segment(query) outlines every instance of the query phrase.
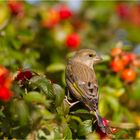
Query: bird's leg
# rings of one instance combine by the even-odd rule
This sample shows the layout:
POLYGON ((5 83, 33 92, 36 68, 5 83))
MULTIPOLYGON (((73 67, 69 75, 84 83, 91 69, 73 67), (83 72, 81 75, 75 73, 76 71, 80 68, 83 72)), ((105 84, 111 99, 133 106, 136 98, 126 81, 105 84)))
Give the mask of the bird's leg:
POLYGON ((67 100, 71 100, 69 91, 67 87, 65 89, 65 94, 67 95, 66 99, 67 97, 67 100))
POLYGON ((69 102, 67 97, 66 95, 64 100, 71 106, 69 107, 72 107, 76 104, 80 102, 81 101, 77 101, 72 103, 69 102))

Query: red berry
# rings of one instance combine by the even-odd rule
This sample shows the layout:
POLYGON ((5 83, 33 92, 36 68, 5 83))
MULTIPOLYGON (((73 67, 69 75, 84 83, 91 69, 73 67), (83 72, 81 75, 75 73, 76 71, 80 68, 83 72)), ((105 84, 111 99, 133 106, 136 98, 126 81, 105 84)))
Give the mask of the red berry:
POLYGON ((101 139, 105 138, 106 136, 107 138, 107 134, 102 132, 98 127, 96 131, 98 133, 101 139))
POLYGON ((23 12, 23 3, 19 1, 11 0, 9 0, 8 3, 8 5, 13 15, 16 15, 22 12, 23 12))
POLYGON ((111 56, 113 56, 114 57, 119 55, 123 52, 121 48, 117 47, 118 48, 113 48, 111 51, 111 56))
POLYGON ((5 68, 2 66, 0 66, 0 86, 3 86, 7 80, 7 79, 9 75, 9 71, 5 68))
POLYGON ((129 82, 133 82, 136 78, 136 72, 130 68, 126 68, 128 69, 124 69, 121 75, 121 78, 126 81, 129 82))
POLYGON ((111 128, 111 132, 114 133, 118 132, 118 129, 116 128, 111 128))
POLYGON ((122 55, 121 58, 125 66, 135 59, 136 57, 136 55, 132 53, 126 53, 122 55))
POLYGON ((71 17, 72 15, 72 11, 69 9, 70 8, 64 5, 62 5, 59 10, 60 19, 63 20, 65 20, 71 17))
POLYGON ((136 67, 140 68, 140 60, 135 59, 135 60, 132 61, 132 64, 136 67))
POLYGON ((129 64, 130 60, 129 56, 127 54, 123 54, 121 57, 122 60, 125 67, 127 64, 129 64))
POLYGON ((113 72, 119 72, 123 70, 124 69, 124 65, 122 60, 120 59, 114 59, 111 63, 111 68, 113 72))
POLYGON ((31 71, 27 70, 25 71, 19 71, 19 73, 17 75, 16 80, 20 82, 22 84, 24 84, 25 81, 31 79, 32 77, 33 76, 31 71))
MULTIPOLYGON (((101 139, 103 139, 107 138, 107 134, 102 132, 102 131, 98 125, 96 131, 98 133, 101 139)), ((105 127, 108 126, 108 122, 110 122, 104 118, 102 118, 103 124, 105 127)))
POLYGON ((108 126, 108 120, 107 120, 103 118, 102 117, 103 124, 104 126, 108 126))
POLYGON ((128 55, 130 61, 133 61, 136 57, 136 55, 132 53, 128 53, 127 55, 128 55))
POLYGON ((3 85, 6 79, 6 76, 5 75, 1 75, 0 78, 0 86, 3 85))
POLYGON ((68 47, 69 48, 73 49, 77 48, 80 44, 80 38, 78 34, 74 33, 69 35, 68 35, 66 39, 66 44, 68 47))
POLYGON ((1 66, 0 67, 0 76, 5 75, 7 76, 9 73, 9 72, 5 67, 1 66))
POLYGON ((60 17, 58 11, 54 9, 49 9, 46 14, 46 16, 43 20, 42 22, 42 26, 47 28, 51 28, 55 26, 59 23, 60 19, 60 17))
POLYGON ((8 76, 5 81, 4 85, 5 87, 10 88, 11 84, 13 80, 14 79, 10 76, 8 76))
POLYGON ((9 101, 12 95, 11 91, 7 88, 7 87, 4 86, 0 87, 0 100, 4 101, 5 102, 9 101))
POLYGON ((119 17, 122 18, 127 18, 129 14, 129 7, 124 3, 119 3, 116 7, 116 11, 119 17))

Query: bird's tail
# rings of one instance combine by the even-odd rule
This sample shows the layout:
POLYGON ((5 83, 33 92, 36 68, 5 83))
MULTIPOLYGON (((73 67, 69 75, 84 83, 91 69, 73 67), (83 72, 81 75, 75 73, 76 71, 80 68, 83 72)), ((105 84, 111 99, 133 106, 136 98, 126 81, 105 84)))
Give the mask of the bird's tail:
POLYGON ((101 117, 102 116, 100 116, 98 111, 95 111, 95 115, 97 120, 98 125, 103 133, 110 134, 111 132, 110 128, 108 127, 110 126, 104 126, 103 121, 101 117))

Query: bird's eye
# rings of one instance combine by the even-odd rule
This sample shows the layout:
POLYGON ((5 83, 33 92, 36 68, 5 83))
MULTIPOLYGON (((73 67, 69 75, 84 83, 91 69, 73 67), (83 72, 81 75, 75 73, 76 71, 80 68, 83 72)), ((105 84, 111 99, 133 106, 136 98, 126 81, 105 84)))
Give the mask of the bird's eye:
POLYGON ((94 55, 93 54, 89 54, 89 57, 93 57, 94 55))

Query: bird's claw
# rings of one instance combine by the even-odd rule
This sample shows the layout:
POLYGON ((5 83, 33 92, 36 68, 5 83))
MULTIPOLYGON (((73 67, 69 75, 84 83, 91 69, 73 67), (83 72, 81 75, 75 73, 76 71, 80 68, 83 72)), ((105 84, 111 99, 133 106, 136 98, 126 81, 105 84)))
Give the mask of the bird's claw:
POLYGON ((69 102, 67 97, 66 95, 64 100, 71 106, 69 107, 72 107, 81 101, 72 102, 74 103, 69 102))

